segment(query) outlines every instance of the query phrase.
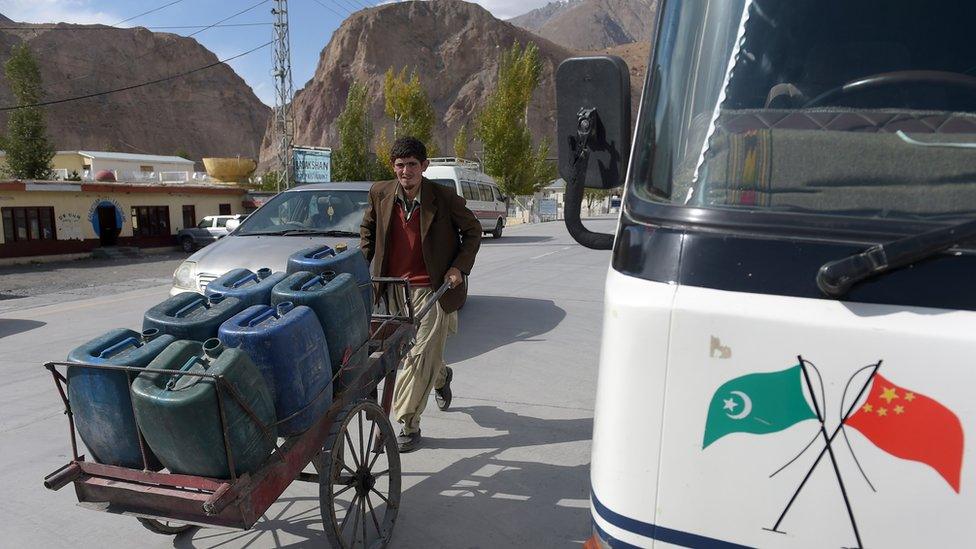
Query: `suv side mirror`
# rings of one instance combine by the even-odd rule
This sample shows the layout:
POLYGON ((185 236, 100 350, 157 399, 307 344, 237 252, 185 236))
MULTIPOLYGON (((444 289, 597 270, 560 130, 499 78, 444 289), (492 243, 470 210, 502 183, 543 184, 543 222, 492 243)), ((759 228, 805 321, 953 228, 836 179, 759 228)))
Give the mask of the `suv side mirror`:
POLYGON ((631 124, 629 68, 621 58, 614 56, 568 58, 559 65, 556 75, 557 127, 559 175, 569 183, 574 175, 574 164, 582 144, 579 137, 581 111, 585 109, 595 112, 595 123, 591 129, 587 145, 590 151, 589 163, 584 174, 585 186, 591 188, 609 189, 623 185, 630 149, 631 124))

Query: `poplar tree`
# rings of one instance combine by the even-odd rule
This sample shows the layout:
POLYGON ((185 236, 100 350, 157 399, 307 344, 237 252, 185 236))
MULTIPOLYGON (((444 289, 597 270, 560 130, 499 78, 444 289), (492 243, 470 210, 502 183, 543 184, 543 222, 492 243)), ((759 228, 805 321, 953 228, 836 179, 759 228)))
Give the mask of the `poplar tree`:
POLYGON ((505 194, 511 196, 532 194, 544 186, 555 174, 555 166, 548 160, 550 149, 549 141, 544 141, 534 151, 527 121, 528 106, 532 95, 539 83, 542 67, 537 46, 530 42, 524 49, 516 42, 503 54, 500 60, 496 87, 488 97, 484 109, 477 118, 476 134, 484 144, 484 170, 496 179, 505 194))
POLYGON ((455 137, 453 145, 454 145, 454 155, 458 158, 466 158, 467 156, 470 137, 467 125, 462 125, 459 129, 455 137))
POLYGON ((368 95, 366 85, 354 81, 350 86, 344 109, 337 119, 339 139, 339 147, 333 154, 333 179, 337 181, 365 181, 373 178, 373 161, 370 156, 370 146, 373 139, 373 128, 368 116, 368 95))
POLYGON ((406 66, 398 74, 394 74, 392 67, 386 72, 384 80, 384 89, 385 113, 393 122, 393 139, 405 136, 412 136, 424 142, 429 151, 433 150, 432 133, 434 122, 434 111, 426 92, 423 88, 415 69, 408 78, 406 66))
POLYGON ((38 66, 27 44, 22 44, 13 48, 11 56, 5 64, 5 72, 8 84, 16 99, 17 105, 21 107, 10 112, 7 124, 6 135, 2 141, 6 152, 6 162, 9 170, 14 177, 25 179, 45 179, 51 175, 51 161, 55 152, 47 137, 45 118, 42 108, 28 106, 40 102, 43 97, 41 78, 38 66))

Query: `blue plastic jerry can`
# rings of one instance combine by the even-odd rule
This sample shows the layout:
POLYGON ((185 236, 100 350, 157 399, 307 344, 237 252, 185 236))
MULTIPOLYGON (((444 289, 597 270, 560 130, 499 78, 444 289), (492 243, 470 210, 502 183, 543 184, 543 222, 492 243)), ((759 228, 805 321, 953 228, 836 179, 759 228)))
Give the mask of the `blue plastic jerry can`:
POLYGON ((326 337, 333 373, 337 372, 345 360, 347 364, 342 374, 336 379, 335 390, 339 391, 347 387, 359 375, 361 367, 365 365, 368 354, 366 343, 369 337, 369 318, 353 277, 347 273, 336 275, 299 272, 289 276, 275 287, 272 293, 272 305, 288 302, 309 307, 318 317, 326 337))
POLYGON ((289 257, 287 267, 287 273, 291 274, 303 271, 319 274, 335 273, 333 274, 350 273, 355 279, 359 290, 362 296, 366 310, 371 313, 373 306, 372 302, 373 292, 368 263, 360 248, 356 247, 339 252, 324 244, 323 246, 304 249, 289 257))
POLYGON ((184 292, 169 298, 148 310, 144 315, 143 330, 154 328, 161 332, 172 335, 179 339, 193 340, 201 342, 217 336, 219 325, 245 308, 241 300, 234 297, 225 297, 217 292, 207 296, 194 292, 184 292))
POLYGON ((288 275, 284 272, 272 273, 271 269, 267 268, 259 269, 255 272, 242 268, 238 268, 227 272, 208 284, 205 291, 205 295, 210 296, 216 294, 239 299, 245 308, 254 305, 269 305, 273 287, 288 275))
MULTIPOLYGON (((130 384, 137 374, 77 366, 67 368, 68 397, 76 429, 95 462, 125 467, 142 469, 144 465, 140 451, 139 433, 134 419, 129 390, 130 384)), ((176 340, 172 335, 160 335, 156 329, 148 330, 142 334, 128 329, 115 329, 72 350, 67 357, 67 362, 144 368, 171 343, 176 340)), ((157 470, 161 467, 155 455, 146 447, 147 464, 150 470, 157 470)))
POLYGON ((326 338, 318 318, 308 306, 295 306, 290 302, 282 302, 275 307, 264 305, 252 306, 222 324, 219 330, 219 338, 226 347, 243 350, 262 373, 274 398, 276 415, 279 419, 279 435, 292 436, 304 431, 326 412, 332 401, 332 371, 326 338))

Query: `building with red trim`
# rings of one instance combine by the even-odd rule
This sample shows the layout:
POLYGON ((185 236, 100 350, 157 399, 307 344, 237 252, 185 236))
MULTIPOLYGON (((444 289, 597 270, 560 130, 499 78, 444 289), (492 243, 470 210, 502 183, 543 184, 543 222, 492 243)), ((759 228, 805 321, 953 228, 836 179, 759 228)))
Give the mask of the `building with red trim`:
POLYGON ((7 258, 86 253, 98 247, 115 245, 148 248, 176 245, 175 235, 181 228, 193 226, 206 215, 245 213, 253 209, 246 189, 230 185, 148 182, 124 182, 14 181, 0 181, 0 211, 3 229, 0 242, 0 259, 7 258))

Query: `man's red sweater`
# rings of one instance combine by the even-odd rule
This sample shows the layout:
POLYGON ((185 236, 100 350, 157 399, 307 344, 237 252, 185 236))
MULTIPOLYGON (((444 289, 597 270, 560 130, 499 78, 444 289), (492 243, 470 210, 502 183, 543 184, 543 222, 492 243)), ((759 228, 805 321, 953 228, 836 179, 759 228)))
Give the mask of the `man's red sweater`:
POLYGON ((407 278, 412 287, 425 286, 431 286, 431 281, 424 261, 421 243, 420 226, 420 213, 419 208, 413 212, 408 221, 403 207, 397 202, 393 212, 388 239, 387 276, 407 278))

